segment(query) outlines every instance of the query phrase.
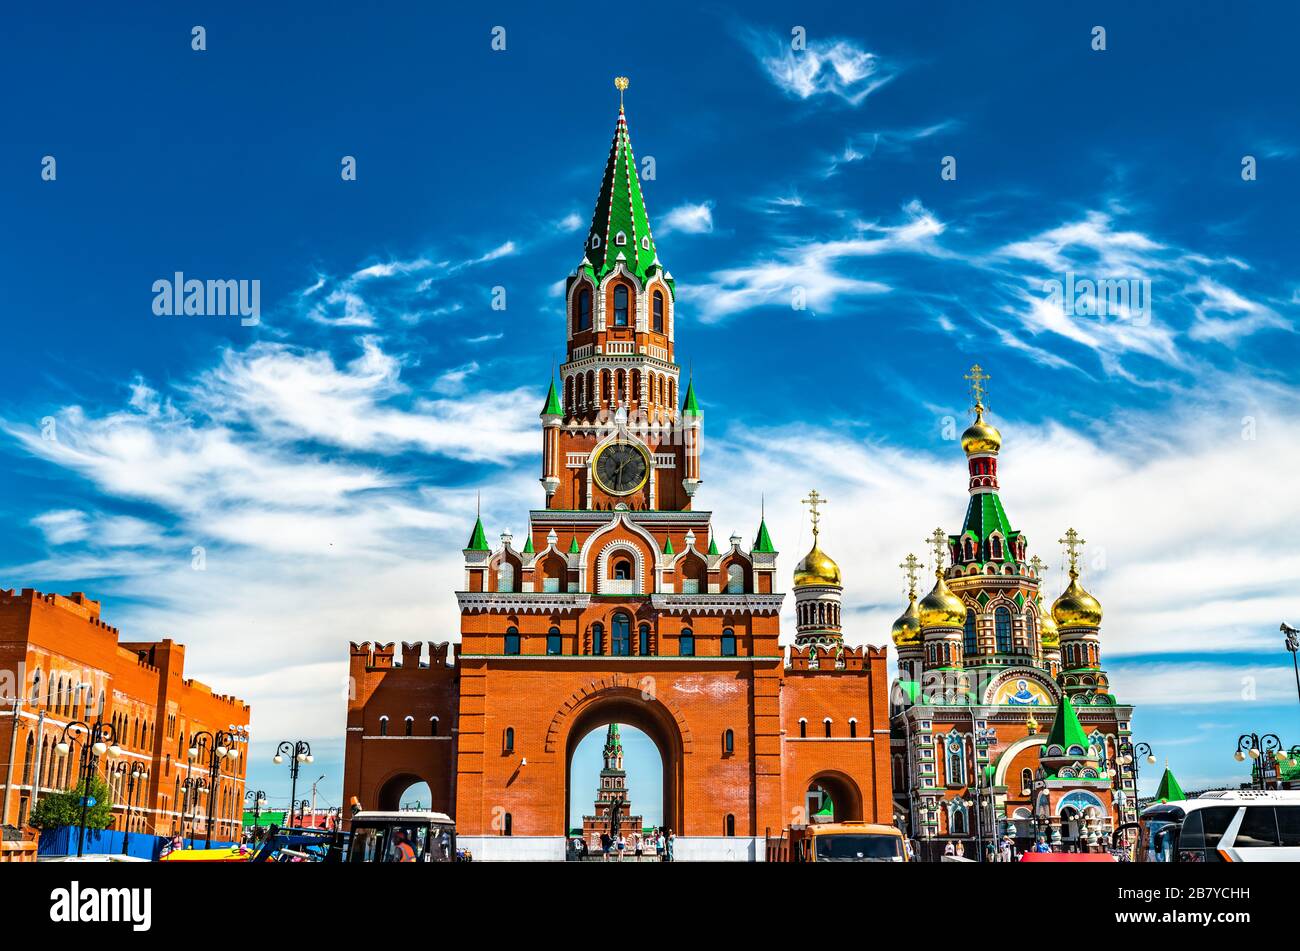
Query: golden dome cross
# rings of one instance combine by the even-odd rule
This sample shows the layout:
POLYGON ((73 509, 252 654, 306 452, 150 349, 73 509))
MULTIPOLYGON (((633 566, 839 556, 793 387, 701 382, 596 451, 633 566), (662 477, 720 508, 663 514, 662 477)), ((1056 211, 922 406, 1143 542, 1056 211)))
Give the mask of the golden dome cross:
POLYGON ((908 592, 909 598, 914 598, 916 593, 917 571, 923 566, 913 553, 909 553, 904 560, 898 567, 903 568, 907 578, 908 584, 908 592))
POLYGON ((809 496, 800 502, 809 506, 812 524, 812 531, 814 538, 814 544, 819 533, 819 528, 820 514, 818 510, 819 505, 828 504, 828 500, 821 496, 816 489, 809 491, 809 496))
POLYGON ((1077 574, 1078 551, 1086 542, 1075 529, 1069 528, 1066 532, 1064 537, 1058 540, 1058 543, 1064 545, 1067 550, 1070 570, 1073 574, 1077 574))
POLYGON ((937 575, 943 571, 947 549, 947 536, 942 528, 936 528, 927 541, 934 553, 934 560, 937 575))
POLYGON ((982 368, 978 363, 972 366, 969 373, 963 378, 970 383, 971 395, 974 401, 974 408, 978 410, 984 407, 983 399, 986 391, 983 384, 992 379, 982 368))

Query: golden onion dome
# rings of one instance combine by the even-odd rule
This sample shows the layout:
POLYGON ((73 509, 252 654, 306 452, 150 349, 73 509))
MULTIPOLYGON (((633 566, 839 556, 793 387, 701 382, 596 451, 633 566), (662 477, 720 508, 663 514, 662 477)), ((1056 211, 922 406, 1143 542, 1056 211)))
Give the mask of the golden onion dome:
POLYGON ((1061 628, 1098 628, 1101 622, 1102 614, 1101 604, 1078 583, 1078 571, 1072 567, 1069 572, 1070 582, 1066 589, 1054 602, 1051 614, 1057 626, 1061 628))
POLYGON ((815 534, 813 547, 794 568, 794 584, 796 588, 815 585, 842 585, 841 573, 837 563, 818 547, 815 534))
POLYGON ((979 453, 995 453, 1000 450, 1001 442, 1001 436, 998 430, 984 421, 984 407, 977 403, 975 407, 976 413, 976 420, 962 433, 961 442, 964 452, 969 455, 979 453))
POLYGON ((937 570, 936 575, 936 583, 933 589, 919 604, 919 614, 922 630, 938 627, 951 628, 962 628, 965 623, 967 612, 965 605, 951 590, 944 579, 942 570, 937 570))
POLYGON ((1059 633, 1057 624, 1051 613, 1044 609, 1040 598, 1038 602, 1038 623, 1041 649, 1050 650, 1059 649, 1059 633))
POLYGON ((896 647, 901 649, 918 645, 921 639, 920 634, 921 626, 916 597, 913 593, 909 598, 908 606, 903 613, 893 624, 891 631, 892 640, 896 647))

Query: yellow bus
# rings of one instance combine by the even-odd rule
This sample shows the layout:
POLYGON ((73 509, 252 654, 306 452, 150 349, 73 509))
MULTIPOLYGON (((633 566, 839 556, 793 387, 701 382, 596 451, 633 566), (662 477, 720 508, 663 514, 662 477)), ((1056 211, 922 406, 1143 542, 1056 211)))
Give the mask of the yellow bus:
POLYGON ((777 836, 767 835, 766 859, 771 862, 904 862, 909 860, 902 833, 895 826, 857 821, 845 821, 792 826, 777 836))

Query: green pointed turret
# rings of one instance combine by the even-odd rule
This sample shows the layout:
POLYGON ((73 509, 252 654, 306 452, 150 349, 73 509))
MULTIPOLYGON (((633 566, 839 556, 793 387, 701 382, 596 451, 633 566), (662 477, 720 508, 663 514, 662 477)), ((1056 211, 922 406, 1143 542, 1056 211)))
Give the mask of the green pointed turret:
POLYGON ((552 376, 549 386, 548 394, 542 411, 540 415, 544 416, 551 415, 563 415, 563 411, 558 396, 554 379, 552 376))
POLYGON ((580 548, 575 535, 571 536, 571 542, 568 551, 571 554, 576 554, 580 553, 580 548))
POLYGON ((1063 695, 1058 705, 1056 716, 1046 742, 1046 747, 1059 746, 1067 750, 1072 746, 1077 746, 1086 750, 1090 745, 1069 696, 1063 695))
POLYGON ((719 550, 716 544, 716 540, 711 532, 708 549, 708 555, 719 555, 719 550))
POLYGON ((466 549, 473 551, 490 551, 481 517, 477 517, 476 522, 466 549))
POLYGON ((775 553, 776 551, 766 525, 765 518, 760 520, 760 525, 752 551, 760 553, 775 553))
POLYGON ((702 416, 693 386, 693 380, 688 380, 688 387, 685 395, 682 413, 685 416, 702 416))
POLYGON ((663 550, 663 554, 668 555, 676 554, 672 545, 670 536, 666 536, 665 542, 663 550))
POLYGON ((1186 800, 1186 796, 1176 778, 1167 764, 1155 794, 1155 800, 1159 802, 1169 802, 1186 800))
POLYGON ((535 550, 532 539, 530 530, 524 546, 522 550, 522 554, 535 554, 535 550))
MULTIPOLYGON (((621 264, 641 281, 662 267, 659 263, 634 159, 625 115, 621 108, 586 243, 583 270, 597 282, 621 264)), ((673 281, 668 281, 671 292, 673 281)))

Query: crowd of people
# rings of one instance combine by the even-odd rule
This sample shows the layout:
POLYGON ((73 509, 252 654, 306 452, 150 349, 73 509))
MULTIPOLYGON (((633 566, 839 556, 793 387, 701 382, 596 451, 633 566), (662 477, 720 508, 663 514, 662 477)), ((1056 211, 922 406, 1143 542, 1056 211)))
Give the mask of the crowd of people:
POLYGON ((651 857, 667 862, 673 861, 673 851, 676 837, 672 831, 654 827, 649 832, 635 831, 630 835, 620 831, 616 836, 605 830, 589 844, 583 836, 574 837, 570 842, 570 852, 575 858, 585 859, 597 850, 603 861, 622 861, 626 857, 638 861, 651 857))

